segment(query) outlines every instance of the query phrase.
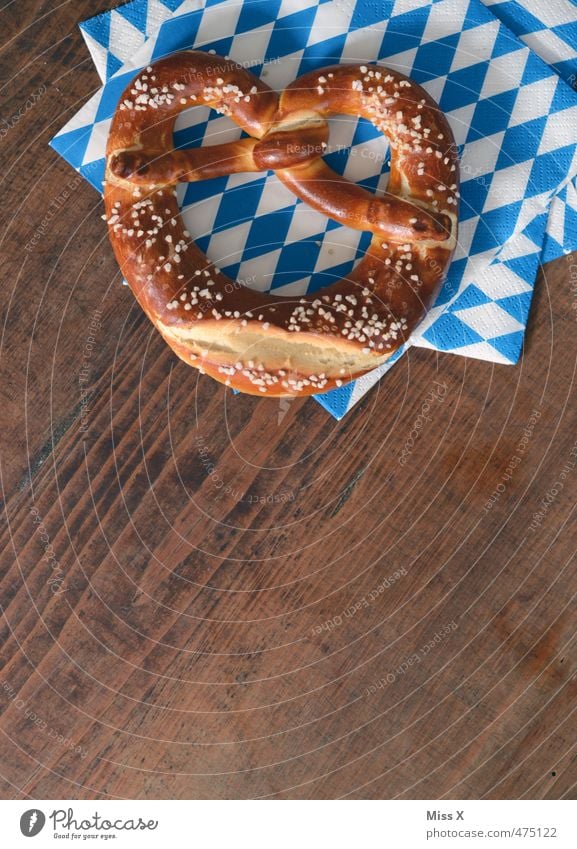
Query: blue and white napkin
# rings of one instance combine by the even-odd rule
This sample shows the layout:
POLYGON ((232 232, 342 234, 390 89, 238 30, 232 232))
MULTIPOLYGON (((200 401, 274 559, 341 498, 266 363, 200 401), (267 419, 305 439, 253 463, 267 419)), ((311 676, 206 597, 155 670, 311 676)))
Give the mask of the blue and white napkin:
MULTIPOLYGON (((83 25, 84 36, 107 83, 54 139, 52 145, 97 188, 101 189, 107 131, 120 93, 137 70, 162 55, 191 46, 227 55, 250 68, 275 88, 281 88, 305 71, 339 61, 380 61, 404 71, 426 87, 446 113, 462 151, 460 243, 446 283, 434 309, 408 343, 501 363, 515 363, 521 351, 533 287, 544 244, 551 258, 573 248, 576 237, 566 235, 575 214, 573 180, 577 172, 577 92, 498 18, 520 2, 496 3, 489 9, 478 0, 385 0, 377 7, 350 0, 255 0, 215 2, 136 0, 83 25)), ((297 201, 272 175, 244 174, 180 187, 184 219, 202 249, 229 274, 255 287, 291 295, 322 286, 346 274, 370 242, 370 235, 343 228, 297 201)), ((327 161, 349 177, 376 191, 386 187, 386 144, 366 121, 335 121, 327 161)), ((238 138, 241 132, 223 117, 197 107, 179 118, 177 143, 197 144, 238 138)), ((315 398, 336 417, 340 419, 391 366, 391 362, 345 388, 315 398)), ((525 22, 520 33, 527 40, 538 24, 525 22)), ((565 75, 571 57, 562 60, 565 75)))

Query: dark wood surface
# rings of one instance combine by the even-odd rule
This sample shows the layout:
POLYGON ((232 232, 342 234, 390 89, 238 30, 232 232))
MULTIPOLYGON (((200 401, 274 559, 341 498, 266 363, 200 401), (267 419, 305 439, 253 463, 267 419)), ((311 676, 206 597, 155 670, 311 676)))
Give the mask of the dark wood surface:
POLYGON ((2 450, 3 554, 1 578, 0 795, 5 798, 575 798, 577 784, 575 495, 577 490, 575 407, 577 268, 568 257, 546 267, 539 277, 523 361, 515 368, 412 350, 342 423, 335 423, 313 400, 287 403, 234 396, 175 360, 121 285, 93 189, 78 181, 30 252, 24 248, 74 173, 47 146, 48 140, 99 84, 76 25, 104 6, 86 2, 54 6, 29 0, 3 9, 2 116, 14 116, 41 85, 47 90, 0 142, 2 161, 2 450), (399 457, 432 391, 429 414, 404 465, 399 457), (80 418, 83 386, 90 391, 84 430, 80 418))

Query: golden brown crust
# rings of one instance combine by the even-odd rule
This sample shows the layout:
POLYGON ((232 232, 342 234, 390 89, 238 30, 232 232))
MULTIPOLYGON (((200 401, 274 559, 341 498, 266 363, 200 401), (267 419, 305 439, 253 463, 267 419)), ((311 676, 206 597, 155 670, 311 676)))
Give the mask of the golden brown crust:
POLYGON ((306 74, 278 95, 247 71, 220 57, 195 51, 175 54, 142 71, 126 90, 114 117, 108 141, 105 204, 110 236, 120 267, 145 312, 180 358, 234 388, 262 395, 303 395, 325 391, 352 380, 387 359, 405 341, 432 305, 450 262, 456 242, 458 195, 457 151, 447 121, 432 99, 415 83, 381 66, 340 65, 306 74), (175 182, 274 167, 279 178, 301 199, 346 225, 374 233, 369 250, 348 277, 316 293, 290 300, 252 291, 224 276, 192 242, 180 219, 175 182), (328 139, 328 117, 335 112, 368 118, 389 137, 391 149, 391 172, 387 194, 377 197, 333 172, 321 158, 328 139), (171 138, 176 115, 192 104, 211 105, 229 116, 252 137, 231 144, 174 152, 171 138))

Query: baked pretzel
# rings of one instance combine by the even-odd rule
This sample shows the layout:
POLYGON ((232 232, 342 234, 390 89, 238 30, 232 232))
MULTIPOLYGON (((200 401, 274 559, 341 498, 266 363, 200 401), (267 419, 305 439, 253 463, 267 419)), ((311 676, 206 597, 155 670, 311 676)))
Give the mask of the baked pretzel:
POLYGON ((453 135, 441 110, 418 84, 380 65, 337 65, 303 75, 279 95, 262 81, 230 60, 196 50, 173 54, 144 69, 126 89, 114 115, 108 140, 104 198, 109 234, 120 268, 144 311, 179 357, 225 384, 245 392, 272 396, 313 394, 338 387, 385 361, 409 336, 432 305, 445 276, 457 240, 458 162, 453 135), (290 298, 254 291, 230 280, 193 243, 180 218, 175 187, 177 182, 200 180, 243 171, 250 172, 274 169, 279 179, 307 204, 349 227, 374 233, 369 249, 349 276, 313 294, 290 298), (387 193, 378 197, 332 171, 322 159, 328 140, 328 116, 341 113, 366 117, 390 139, 391 167, 387 193), (230 117, 250 136, 234 142, 195 149, 174 150, 173 129, 177 114, 193 105, 207 105, 230 117))

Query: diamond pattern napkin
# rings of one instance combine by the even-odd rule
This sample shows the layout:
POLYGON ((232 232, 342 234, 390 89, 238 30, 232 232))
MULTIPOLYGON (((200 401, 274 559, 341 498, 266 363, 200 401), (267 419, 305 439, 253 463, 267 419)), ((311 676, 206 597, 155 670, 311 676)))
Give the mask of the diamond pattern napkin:
MULTIPOLYGON (((211 2, 137 0, 82 25, 85 37, 106 84, 55 138, 51 144, 97 188, 101 189, 107 132, 119 95, 136 70, 159 56, 191 46, 228 55, 279 89, 307 70, 338 61, 377 60, 402 70, 426 87, 446 113, 461 149, 462 193, 459 246, 447 280, 434 309, 408 343, 502 363, 516 363, 521 350, 533 286, 544 246, 550 258, 572 248, 576 235, 566 236, 575 213, 573 180, 577 171, 577 95, 557 71, 567 72, 568 55, 553 69, 502 22, 520 2, 494 3, 489 9, 478 0, 389 0, 377 6, 333 0, 256 0, 211 2)), ((273 175, 249 174, 179 187, 186 225, 204 251, 230 275, 256 287, 290 295, 323 286, 347 273, 370 241, 370 236, 338 226, 294 199, 273 175)), ((377 192, 387 186, 386 143, 366 121, 334 121, 327 160, 334 168, 377 192)), ((241 134, 227 119, 199 107, 182 115, 175 135, 178 145, 235 139, 241 134)), ((387 364, 349 386, 315 398, 340 419, 402 355, 404 348, 387 364)), ((524 40, 548 31, 534 16, 517 29, 524 40)))

